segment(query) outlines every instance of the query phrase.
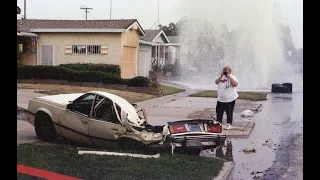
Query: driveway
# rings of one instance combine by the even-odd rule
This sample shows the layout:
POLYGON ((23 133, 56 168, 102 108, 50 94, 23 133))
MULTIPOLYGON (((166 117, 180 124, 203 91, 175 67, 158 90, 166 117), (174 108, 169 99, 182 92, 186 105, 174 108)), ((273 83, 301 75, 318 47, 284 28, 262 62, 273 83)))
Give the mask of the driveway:
MULTIPOLYGON (((20 114, 22 113, 17 112, 17 144, 28 143, 35 142, 39 140, 36 135, 34 129, 34 128, 30 123, 26 121, 26 117, 25 114, 20 114)), ((34 94, 34 90, 23 90, 19 89, 18 91, 17 89, 17 106, 25 108, 27 108, 29 100, 35 97, 43 96, 43 94, 35 93, 34 94)))

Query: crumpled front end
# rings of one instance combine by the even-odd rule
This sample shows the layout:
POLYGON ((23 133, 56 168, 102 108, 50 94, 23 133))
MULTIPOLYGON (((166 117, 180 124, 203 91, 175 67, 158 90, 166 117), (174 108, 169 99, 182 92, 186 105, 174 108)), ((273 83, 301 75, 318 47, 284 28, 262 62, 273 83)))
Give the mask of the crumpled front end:
POLYGON ((134 139, 141 142, 146 145, 155 144, 162 144, 166 139, 169 134, 168 127, 166 126, 153 126, 147 125, 149 126, 141 127, 137 127, 131 126, 130 130, 125 134, 120 137, 125 137, 129 138, 134 139))

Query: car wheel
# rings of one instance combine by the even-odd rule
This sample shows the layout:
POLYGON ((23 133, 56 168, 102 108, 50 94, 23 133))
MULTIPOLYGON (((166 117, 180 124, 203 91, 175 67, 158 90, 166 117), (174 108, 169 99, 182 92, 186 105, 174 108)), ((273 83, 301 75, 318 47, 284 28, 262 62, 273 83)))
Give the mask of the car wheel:
POLYGON ((42 112, 40 112, 36 114, 35 119, 35 131, 38 138, 43 141, 52 141, 56 139, 57 137, 56 131, 52 121, 50 117, 46 114, 42 112))

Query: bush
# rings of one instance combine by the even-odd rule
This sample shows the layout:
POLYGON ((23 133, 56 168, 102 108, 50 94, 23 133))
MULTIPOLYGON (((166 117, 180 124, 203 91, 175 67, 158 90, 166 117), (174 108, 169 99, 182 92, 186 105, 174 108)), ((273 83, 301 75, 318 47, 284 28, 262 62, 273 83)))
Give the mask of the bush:
POLYGON ((129 79, 122 79, 119 74, 110 73, 106 73, 101 71, 75 70, 66 67, 60 66, 33 66, 23 65, 21 66, 17 66, 17 79, 42 79, 63 80, 67 80, 71 82, 101 82, 105 84, 127 84, 128 86, 139 87, 149 87, 150 81, 148 78, 140 76, 129 79))
POLYGON ((61 64, 58 66, 68 68, 73 70, 82 71, 98 71, 106 73, 111 73, 116 74, 120 76, 121 72, 120 70, 120 66, 118 65, 105 64, 101 64, 83 63, 79 63, 75 64, 61 64))
POLYGON ((66 80, 76 82, 102 82, 106 84, 123 84, 124 82, 119 75, 110 73, 106 73, 97 71, 78 71, 70 69, 65 67, 57 66, 21 66, 17 67, 17 78, 20 79, 45 79, 62 80, 66 80))
POLYGON ((140 87, 148 87, 150 83, 150 80, 148 78, 140 76, 136 76, 138 77, 135 77, 131 79, 125 80, 127 85, 129 86, 140 87))

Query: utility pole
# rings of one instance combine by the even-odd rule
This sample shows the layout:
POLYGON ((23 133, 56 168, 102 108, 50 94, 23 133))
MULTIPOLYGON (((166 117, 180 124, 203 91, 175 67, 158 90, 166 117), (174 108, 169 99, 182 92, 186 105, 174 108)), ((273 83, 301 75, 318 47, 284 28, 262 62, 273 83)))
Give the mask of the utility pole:
POLYGON ((159 15, 160 11, 159 13, 159 0, 157 0, 158 12, 158 29, 160 24, 160 20, 159 17, 160 19, 159 15))
POLYGON ((92 10, 94 8, 83 7, 81 7, 79 8, 85 10, 86 16, 86 21, 87 19, 87 14, 90 12, 87 10, 92 10))
POLYGON ((110 0, 110 21, 111 19, 112 7, 112 0, 110 0))
POLYGON ((26 0, 24 0, 24 15, 23 19, 24 19, 28 18, 26 16, 26 0))

